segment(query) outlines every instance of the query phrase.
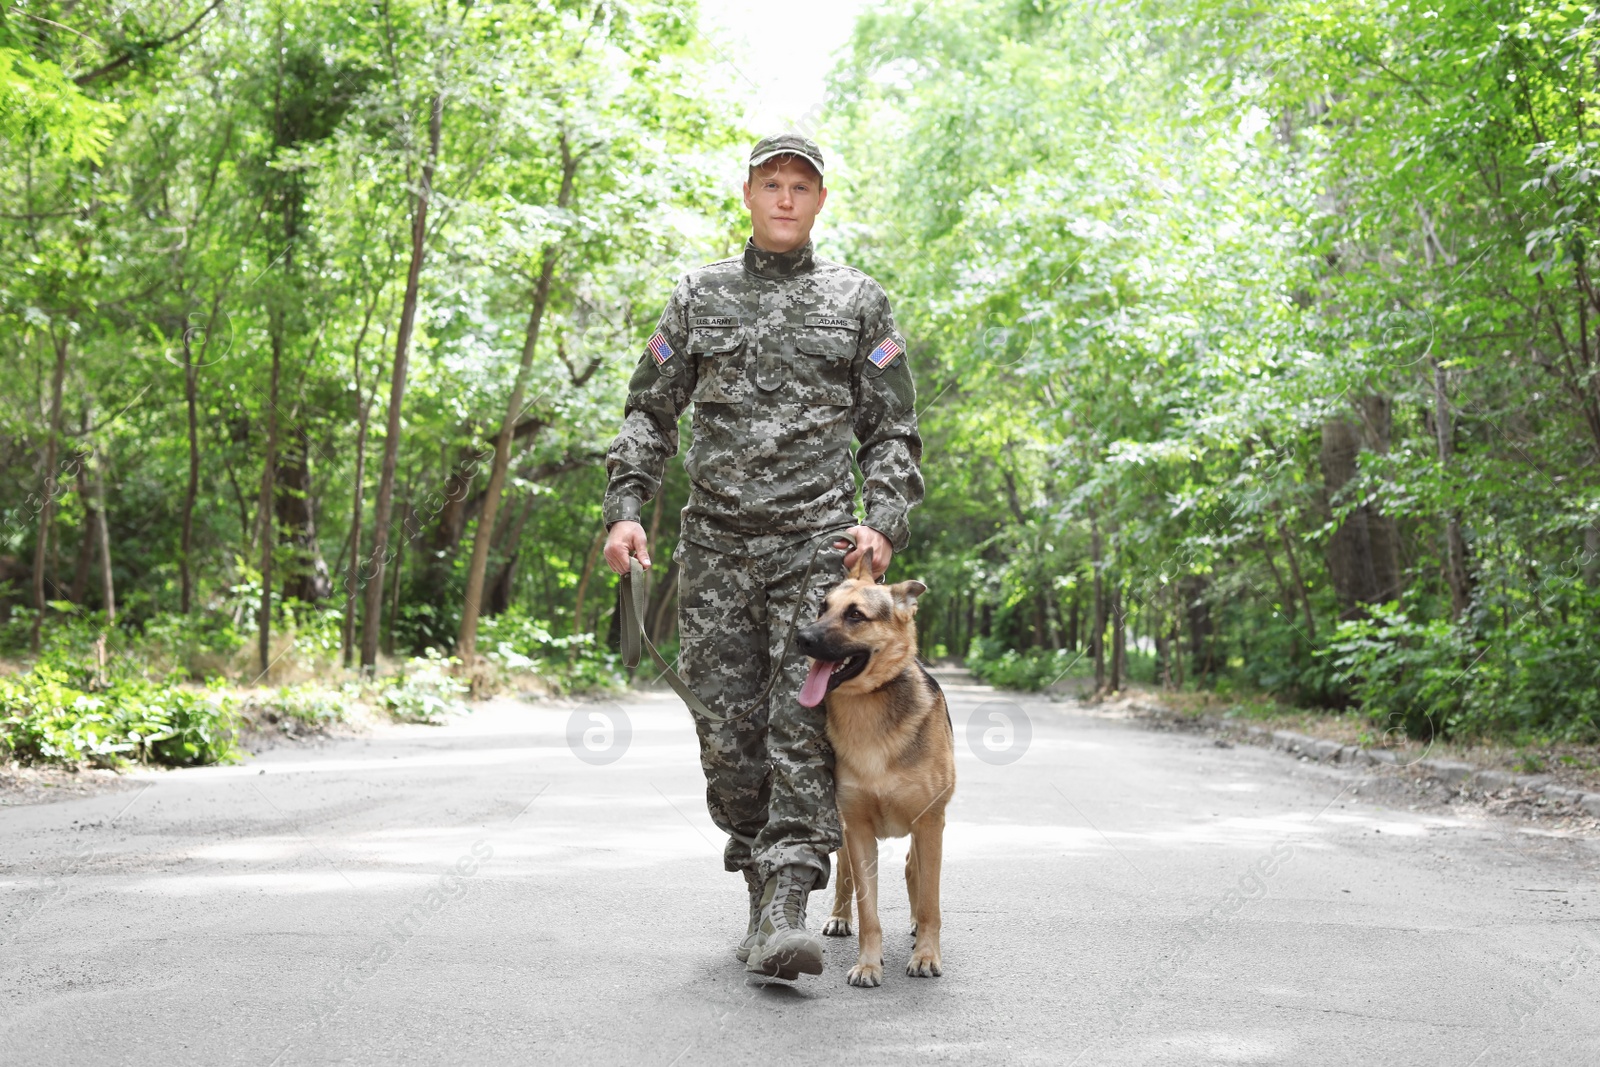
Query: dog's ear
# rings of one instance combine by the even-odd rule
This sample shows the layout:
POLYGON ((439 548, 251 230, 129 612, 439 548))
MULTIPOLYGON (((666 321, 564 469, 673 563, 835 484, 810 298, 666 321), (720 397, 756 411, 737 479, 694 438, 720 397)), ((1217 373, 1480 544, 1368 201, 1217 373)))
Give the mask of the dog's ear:
POLYGON ((868 547, 849 572, 848 577, 855 580, 865 581, 871 583, 876 581, 873 571, 874 552, 873 548, 868 547))
POLYGON ((925 584, 916 580, 908 580, 889 587, 889 591, 892 595, 896 611, 915 616, 918 598, 928 590, 925 584))

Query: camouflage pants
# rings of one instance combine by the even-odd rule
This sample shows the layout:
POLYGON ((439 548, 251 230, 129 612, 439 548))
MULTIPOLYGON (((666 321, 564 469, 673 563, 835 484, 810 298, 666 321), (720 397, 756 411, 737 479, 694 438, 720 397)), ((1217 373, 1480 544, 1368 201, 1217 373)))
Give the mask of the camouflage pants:
MULTIPOLYGON (((819 889, 828 885, 831 853, 843 843, 834 792, 834 754, 825 737, 825 708, 804 709, 796 700, 809 665, 805 657, 792 650, 766 704, 738 722, 714 725, 696 717, 709 811, 715 824, 730 836, 723 855, 727 871, 751 868, 764 880, 780 867, 794 863, 820 871, 819 889)), ((727 715, 746 709, 766 685, 771 664, 780 658, 798 602, 801 626, 815 617, 823 594, 842 579, 844 551, 827 544, 819 551, 807 589, 799 588, 817 541, 812 540, 762 556, 728 555, 684 540, 678 549, 681 673, 689 685, 716 714, 727 715)))

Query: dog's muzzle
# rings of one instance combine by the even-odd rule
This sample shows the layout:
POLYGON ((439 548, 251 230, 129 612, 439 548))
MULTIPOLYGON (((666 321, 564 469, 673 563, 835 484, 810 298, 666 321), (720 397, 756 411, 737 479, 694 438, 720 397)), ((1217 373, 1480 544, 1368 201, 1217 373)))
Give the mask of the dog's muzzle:
POLYGON ((813 660, 798 698, 803 707, 814 707, 821 703, 829 692, 843 682, 860 674, 866 668, 872 650, 836 645, 829 641, 826 630, 813 624, 797 631, 797 648, 813 660))

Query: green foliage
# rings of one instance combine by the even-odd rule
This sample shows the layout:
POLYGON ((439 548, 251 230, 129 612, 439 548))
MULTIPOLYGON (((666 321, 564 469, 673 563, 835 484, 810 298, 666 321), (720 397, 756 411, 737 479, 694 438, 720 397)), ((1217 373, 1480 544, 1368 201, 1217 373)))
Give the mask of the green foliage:
POLYGON ((442 723, 449 715, 463 713, 469 709, 460 698, 469 688, 451 675, 450 668, 460 666, 458 659, 442 657, 436 650, 428 649, 424 656, 410 659, 379 694, 379 704, 396 721, 435 724, 442 723))
POLYGON ((196 655, 230 655, 244 645, 250 633, 249 629, 241 630, 225 611, 204 611, 186 615, 177 613, 161 613, 148 620, 143 627, 143 636, 148 647, 182 662, 196 655))
MULTIPOLYGON (((817 233, 820 254, 867 270, 889 290, 917 377, 928 496, 895 574, 928 582, 918 619, 926 649, 971 650, 971 668, 1000 685, 1037 686, 1124 626, 1130 677, 1148 684, 1255 691, 1311 708, 1359 705, 1385 729, 1586 736, 1597 716, 1592 635, 1600 630, 1600 283, 1600 161, 1593 136, 1600 19, 1570 0, 1238 4, 1230 0, 1025 4, 891 0, 864 12, 833 82, 823 130, 833 192, 817 233)), ((239 0, 201 21, 192 3, 138 8, 44 1, 0 18, 0 259, 0 353, 11 370, 0 413, 0 655, 32 655, 28 571, 51 499, 49 583, 70 610, 47 608, 45 664, 82 694, 148 676, 255 678, 261 551, 272 551, 270 659, 301 671, 334 669, 344 614, 370 572, 371 510, 431 101, 443 100, 441 147, 418 286, 379 634, 389 655, 453 649, 489 463, 528 341, 535 340, 487 571, 482 646, 499 673, 534 675, 561 691, 622 684, 616 660, 587 630, 606 631, 594 554, 605 446, 615 431, 632 362, 682 268, 736 252, 746 229, 726 178, 748 141, 693 12, 656 0, 592 12, 567 5, 386 4, 382 17, 306 0, 239 0), (94 490, 103 478, 120 624, 99 642, 94 490), (268 425, 276 420, 277 497, 258 515, 268 425), (57 367, 63 375, 56 471, 43 470, 57 367)), ((674 465, 648 520, 668 561, 688 481, 674 465)), ((454 695, 437 686, 405 706, 430 718, 454 695)), ((650 621, 670 645, 671 593, 650 621)))
POLYGON ((8 757, 27 762, 73 762, 85 760, 112 767, 128 758, 175 767, 232 761, 238 757, 235 745, 236 719, 231 697, 218 686, 201 689, 163 684, 136 677, 121 677, 94 691, 82 689, 71 671, 44 662, 23 675, 0 678, 0 740, 8 757))
POLYGON ((538 676, 558 692, 577 693, 608 691, 624 687, 626 683, 619 656, 600 646, 592 633, 556 638, 545 621, 535 620, 519 609, 513 609, 495 616, 484 618, 480 625, 480 651, 501 670, 512 673, 527 672, 538 676))
MULTIPOLYGON (((229 611, 199 611, 188 615, 172 612, 158 613, 146 622, 141 636, 126 635, 118 644, 123 657, 138 657, 150 662, 164 664, 192 679, 199 679, 226 673, 243 651, 253 626, 245 627, 236 626, 229 611)), ((239 680, 250 680, 240 672, 239 680)))
POLYGON ((26 572, 42 532, 49 534, 48 581, 84 611, 105 605, 93 548, 95 479, 103 477, 120 624, 192 675, 261 673, 254 640, 263 546, 272 553, 270 660, 302 669, 328 667, 346 604, 362 604, 398 320, 407 293, 413 215, 434 98, 442 101, 440 147, 415 302, 392 519, 382 616, 373 622, 386 655, 454 648, 470 546, 497 437, 527 340, 535 337, 489 573, 510 575, 499 595, 570 631, 622 389, 673 277, 686 266, 735 251, 738 201, 723 177, 747 140, 693 7, 648 0, 594 12, 566 5, 441 5, 397 0, 378 13, 298 0, 122 6, 40 0, 0 17, 0 262, 0 347, 15 388, 0 391, 0 578, 0 653, 31 652, 30 629, 15 610, 31 602, 26 572), (273 422, 276 489, 262 516, 258 493, 273 422), (52 410, 57 365, 64 376, 60 411, 52 410), (54 436, 56 471, 40 462, 54 436), (293 627, 294 648, 286 653, 278 631, 293 627))
POLYGON ((359 686, 347 687, 346 691, 334 690, 314 683, 279 687, 267 697, 256 702, 268 721, 276 723, 290 733, 301 730, 322 731, 333 725, 347 721, 349 707, 358 694, 359 686))
POLYGON ((4 621, 0 623, 0 657, 17 657, 27 652, 30 647, 34 613, 33 609, 15 607, 4 621))
POLYGON ((1408 736, 1425 738, 1444 733, 1448 725, 1460 718, 1469 666, 1474 656, 1469 642, 1463 641, 1463 634, 1446 620, 1412 621, 1395 604, 1378 607, 1371 618, 1341 622, 1326 651, 1339 669, 1339 680, 1349 687, 1352 695, 1374 722, 1408 736))
POLYGON ((510 670, 537 670, 538 661, 554 653, 564 639, 556 638, 550 631, 548 622, 534 619, 521 609, 514 608, 500 614, 483 618, 480 623, 479 638, 480 651, 503 667, 510 670))
POLYGON ((73 161, 100 162, 123 113, 116 103, 97 100, 85 94, 53 61, 37 58, 27 51, 14 24, 21 19, 16 14, 0 17, 0 139, 17 144, 37 142, 73 161))
POLYGON ((1087 662, 1079 653, 1066 650, 1026 649, 1021 651, 1003 647, 999 640, 979 637, 974 639, 965 662, 968 669, 981 681, 997 688, 1025 691, 1039 691, 1064 678, 1092 675, 1092 663, 1087 662))
POLYGON ((1538 612, 1524 612, 1495 627, 1482 613, 1475 616, 1476 625, 1441 619, 1414 621, 1399 604, 1377 607, 1371 618, 1341 622, 1326 651, 1355 702, 1378 727, 1414 736, 1490 734, 1553 741, 1592 742, 1600 738, 1600 667, 1595 656, 1593 631, 1582 625, 1538 618, 1538 612))
MULTIPOLYGON (((119 674, 177 675, 196 681, 223 676, 248 683, 260 674, 253 657, 255 630, 254 617, 244 611, 236 625, 227 601, 212 609, 190 613, 162 612, 147 618, 141 628, 105 626, 104 615, 58 612, 42 628, 42 656, 83 680, 108 671, 119 674)), ((336 608, 318 607, 291 600, 275 602, 274 624, 275 642, 284 647, 278 664, 313 670, 331 666, 339 654, 342 613, 336 608)), ((0 634, 0 641, 9 641, 11 655, 25 654, 31 629, 31 613, 19 612, 0 634)))
POLYGON ((431 648, 446 648, 451 646, 459 626, 459 607, 445 606, 426 600, 403 605, 399 618, 394 622, 394 643, 397 648, 421 650, 431 648))
POLYGON ((562 691, 573 693, 588 693, 610 691, 625 687, 627 683, 619 655, 603 648, 591 632, 564 639, 565 655, 561 661, 556 678, 562 691))
POLYGON ((919 619, 926 646, 974 646, 974 670, 1019 685, 1038 684, 1057 644, 1090 649, 1095 615, 1126 626, 1132 676, 1172 685, 1266 690, 1289 702, 1336 709, 1356 700, 1396 730, 1585 732, 1592 721, 1593 668, 1577 651, 1599 627, 1600 385, 1591 341, 1600 309, 1592 113, 1600 23, 1578 3, 1254 4, 1196 0, 1176 4, 924 5, 905 0, 863 17, 835 84, 842 107, 832 137, 860 167, 837 185, 829 208, 849 215, 846 258, 885 281, 913 347, 921 394, 930 496, 900 565, 930 584, 919 619), (1559 609, 1543 585, 1554 560, 1569 561, 1559 609), (1381 605, 1403 594, 1403 619, 1381 605), (887 131, 902 151, 877 150, 887 131))

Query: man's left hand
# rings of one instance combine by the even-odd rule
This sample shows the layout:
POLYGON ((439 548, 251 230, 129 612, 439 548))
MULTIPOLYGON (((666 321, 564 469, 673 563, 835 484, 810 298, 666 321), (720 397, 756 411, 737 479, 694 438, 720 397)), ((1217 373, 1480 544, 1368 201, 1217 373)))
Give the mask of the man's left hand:
MULTIPOLYGON (((861 524, 848 529, 847 533, 855 539, 856 545, 844 558, 844 567, 848 570, 852 567, 870 547, 873 554, 873 570, 874 578, 881 579, 889 567, 893 554, 893 549, 887 537, 875 529, 861 524)), ((846 548, 846 542, 836 540, 835 547, 846 548)))

